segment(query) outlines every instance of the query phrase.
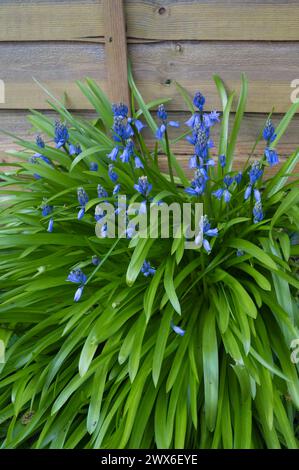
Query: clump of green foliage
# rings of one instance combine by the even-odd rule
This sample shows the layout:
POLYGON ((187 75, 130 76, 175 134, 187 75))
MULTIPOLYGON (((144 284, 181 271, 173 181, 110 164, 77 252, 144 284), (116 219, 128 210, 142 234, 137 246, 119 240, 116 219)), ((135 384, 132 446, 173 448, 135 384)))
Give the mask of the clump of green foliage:
POLYGON ((188 137, 195 149, 191 167, 197 171, 191 184, 171 150, 178 139, 172 140, 167 115, 163 106, 158 109, 158 126, 150 111, 168 100, 145 104, 130 74, 132 97, 132 117, 128 118, 126 106, 112 107, 104 94, 90 78, 78 85, 98 113, 98 120, 91 122, 75 117, 52 96, 50 103, 62 120, 59 124, 34 110, 28 120, 43 137, 35 143, 15 137, 22 150, 14 153, 18 158, 13 170, 2 174, 1 193, 2 198, 0 246, 0 337, 6 346, 5 363, 0 366, 0 434, 3 448, 298 448, 296 416, 299 405, 298 366, 291 361, 290 343, 298 337, 298 318, 296 260, 298 249, 295 240, 299 224, 298 179, 287 180, 298 161, 299 152, 290 155, 273 177, 263 180, 264 167, 277 163, 276 147, 298 106, 293 105, 274 130, 269 119, 264 130, 266 149, 259 162, 252 163, 251 155, 240 174, 233 170, 234 153, 246 103, 247 82, 244 76, 239 100, 232 127, 228 125, 234 94, 228 95, 219 77, 214 77, 222 102, 218 159, 214 167, 210 155, 210 133, 219 116, 204 113, 204 98, 199 93, 193 103, 186 91, 177 86, 191 111, 192 118, 180 138, 188 137), (142 239, 137 236, 115 239, 95 234, 95 217, 100 222, 101 214, 93 213, 98 203, 105 200, 114 203, 119 188, 131 201, 204 202, 204 245, 195 250, 185 250, 184 239, 142 239), (142 135, 142 121, 158 137, 155 149, 148 148, 142 135), (159 153, 167 154, 169 169, 167 174, 159 170, 159 153))

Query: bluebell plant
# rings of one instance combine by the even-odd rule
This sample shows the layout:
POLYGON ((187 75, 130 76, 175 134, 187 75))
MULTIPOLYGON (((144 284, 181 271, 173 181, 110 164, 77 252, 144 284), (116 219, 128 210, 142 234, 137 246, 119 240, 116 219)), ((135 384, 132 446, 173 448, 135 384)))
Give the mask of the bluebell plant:
MULTIPOLYGON (((298 448, 299 383, 294 338, 298 338, 298 263, 299 199, 298 178, 287 179, 299 160, 298 150, 281 162, 279 158, 279 141, 299 105, 295 103, 276 126, 276 115, 269 115, 264 127, 256 132, 262 151, 235 159, 237 138, 246 100, 247 82, 243 76, 239 104, 232 116, 227 106, 220 112, 213 110, 203 92, 197 91, 192 99, 182 87, 178 88, 189 112, 180 123, 173 119, 165 99, 146 104, 138 90, 129 69, 132 103, 111 104, 102 90, 90 78, 79 87, 99 114, 94 121, 77 120, 63 105, 54 107, 61 120, 51 123, 38 112, 33 119, 38 135, 35 143, 20 141, 25 150, 16 153, 15 169, 2 173, 1 193, 5 196, 5 206, 1 212, 0 257, 1 292, 0 337, 6 348, 5 363, 0 364, 1 410, 0 440, 2 448, 82 448, 86 449, 133 448, 193 449, 210 448, 298 448), (152 205, 161 212, 169 210, 169 237, 140 236, 138 224, 152 205), (197 202, 203 204, 201 215, 196 223, 193 247, 188 249, 188 231, 180 231, 171 208, 175 203, 182 211, 187 203, 194 215, 197 202), (176 154, 177 141, 187 141, 190 152, 183 166, 179 164, 176 154), (106 215, 123 223, 115 237, 111 235, 106 215), (139 203, 139 208, 130 212, 130 203, 139 203)), ((224 104, 231 98, 220 78, 214 79, 224 104)))

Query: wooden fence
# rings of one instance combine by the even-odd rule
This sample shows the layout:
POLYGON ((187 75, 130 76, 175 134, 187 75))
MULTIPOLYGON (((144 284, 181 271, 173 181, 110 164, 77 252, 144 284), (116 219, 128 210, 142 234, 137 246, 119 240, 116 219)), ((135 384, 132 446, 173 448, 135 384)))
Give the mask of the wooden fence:
MULTIPOLYGON (((0 127, 27 136, 30 130, 25 118, 28 108, 46 109, 45 95, 31 78, 35 77, 58 96, 64 97, 69 108, 87 116, 91 116, 90 106, 74 82, 87 76, 94 78, 115 100, 127 97, 126 78, 126 40, 136 82, 146 101, 161 97, 172 97, 168 108, 175 118, 185 119, 187 115, 186 107, 176 89, 174 81, 178 81, 192 94, 199 88, 207 97, 207 106, 211 109, 221 107, 212 76, 216 73, 222 77, 229 89, 239 89, 241 72, 246 72, 250 82, 249 98, 246 117, 237 149, 237 156, 239 163, 245 159, 268 113, 275 106, 274 122, 290 107, 291 82, 299 78, 299 0, 159 0, 52 0, 0 0, 0 78, 5 82, 5 103, 0 104, 0 127)), ((282 159, 290 154, 299 142, 299 119, 297 115, 279 148, 282 159)), ((4 151, 15 147, 9 139, 0 137, 0 159, 5 160, 4 151)), ((185 160, 189 152, 188 146, 182 142, 175 148, 179 158, 185 160)))

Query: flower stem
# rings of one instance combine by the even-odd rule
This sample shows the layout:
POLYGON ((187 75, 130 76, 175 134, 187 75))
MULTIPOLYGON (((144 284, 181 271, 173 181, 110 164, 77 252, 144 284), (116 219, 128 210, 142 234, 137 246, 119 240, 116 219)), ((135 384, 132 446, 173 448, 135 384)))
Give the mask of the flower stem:
POLYGON ((171 155, 170 151, 169 140, 167 131, 166 129, 165 134, 166 152, 168 160, 168 163, 169 173, 172 184, 176 184, 174 183, 173 168, 172 170, 171 155))

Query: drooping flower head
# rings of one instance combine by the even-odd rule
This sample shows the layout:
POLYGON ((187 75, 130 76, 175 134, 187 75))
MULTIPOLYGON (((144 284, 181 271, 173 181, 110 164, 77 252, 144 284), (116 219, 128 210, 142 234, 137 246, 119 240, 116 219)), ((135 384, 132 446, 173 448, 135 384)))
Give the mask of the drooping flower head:
POLYGON ((234 179, 237 184, 240 184, 242 180, 242 176, 243 176, 241 171, 237 173, 238 174, 234 176, 234 179))
POLYGON ((108 197, 108 193, 104 188, 102 185, 98 184, 97 189, 98 198, 103 198, 108 197))
POLYGON ((219 158, 219 163, 222 168, 224 168, 226 165, 226 156, 224 155, 220 155, 219 158))
POLYGON ((255 224, 262 221, 264 217, 262 205, 260 201, 257 201, 253 209, 253 215, 254 217, 253 221, 255 224))
POLYGON ((75 269, 71 271, 67 278, 67 281, 74 283, 83 284, 87 281, 87 277, 83 272, 81 269, 75 269))
POLYGON ((112 107, 112 111, 114 116, 117 116, 122 118, 123 119, 127 118, 128 114, 128 106, 122 103, 118 103, 120 104, 113 104, 112 107))
POLYGON ((97 255, 93 255, 92 258, 92 263, 94 266, 98 266, 100 262, 100 260, 97 255))
POLYGON ((214 110, 209 113, 204 113, 203 117, 205 125, 205 126, 209 128, 214 126, 215 124, 220 122, 220 117, 219 119, 220 113, 215 110, 214 110))
POLYGON ((49 205, 45 203, 45 204, 42 205, 41 210, 42 208, 42 213, 43 217, 45 217, 52 213, 53 209, 53 206, 49 205))
POLYGON ((250 184, 253 185, 261 178, 263 174, 263 170, 259 161, 254 161, 250 169, 248 175, 249 173, 250 184))
POLYGON ((118 115, 114 117, 114 121, 112 129, 114 133, 113 137, 116 142, 119 142, 124 141, 128 139, 134 135, 134 132, 130 124, 121 116, 118 115))
POLYGON ((255 188, 254 190, 254 187, 258 181, 259 181, 263 174, 263 170, 259 161, 254 161, 248 173, 250 182, 248 186, 246 187, 244 195, 244 199, 247 200, 251 195, 253 190, 254 196, 256 201, 259 202, 261 198, 259 190, 255 188))
POLYGON ((184 336, 186 332, 186 331, 181 328, 173 323, 173 320, 171 323, 171 327, 174 332, 180 336, 184 336))
POLYGON ((168 115, 163 104, 162 104, 158 106, 157 115, 157 116, 160 121, 160 125, 157 130, 156 133, 156 137, 159 141, 163 138, 165 131, 166 133, 167 126, 175 127, 177 128, 181 125, 176 121, 168 121, 168 115))
POLYGON ((223 199, 227 204, 230 200, 232 195, 230 191, 229 192, 229 187, 231 186, 234 181, 234 178, 228 175, 226 175, 223 180, 224 186, 213 192, 212 191, 213 196, 220 200, 223 198, 223 199))
POLYGON ((98 164, 95 162, 91 162, 89 166, 90 171, 97 171, 98 169, 98 164))
POLYGON ((201 92, 198 91, 197 93, 196 91, 193 101, 194 106, 200 110, 198 111, 203 111, 204 106, 205 102, 206 101, 204 96, 203 96, 201 92))
POLYGON ((138 180, 138 184, 135 184, 134 187, 143 197, 147 198, 152 189, 152 184, 149 183, 148 180, 147 176, 140 176, 138 180))
POLYGON ((39 134, 36 138, 36 145, 37 143, 38 147, 43 148, 45 148, 45 143, 41 136, 39 134))
POLYGON ((81 220, 83 217, 85 213, 85 206, 87 203, 89 199, 87 194, 84 189, 85 188, 79 187, 77 191, 77 193, 78 201, 81 207, 78 213, 78 220, 81 220))
POLYGON ((85 284, 87 280, 87 276, 85 275, 81 269, 76 269, 71 271, 67 278, 67 281, 78 284, 80 284, 79 288, 76 291, 74 297, 74 301, 77 302, 79 301, 82 295, 85 284))
POLYGON ((207 179, 205 171, 201 169, 197 169, 194 174, 194 178, 191 182, 191 183, 190 187, 186 188, 185 191, 188 194, 192 196, 199 196, 203 194, 205 190, 206 186, 206 183, 207 179))
POLYGON ((271 149, 267 147, 265 150, 265 155, 267 162, 270 166, 271 167, 276 165, 279 163, 279 159, 278 154, 275 149, 271 149))
POLYGON ((56 121, 55 126, 55 132, 54 141, 56 144, 56 148, 58 149, 65 145, 68 142, 69 138, 69 133, 67 128, 64 124, 59 121, 56 121))
POLYGON ((76 155, 80 155, 78 154, 82 153, 82 151, 81 147, 78 143, 78 145, 70 144, 69 149, 69 153, 71 156, 76 155))
POLYGON ((218 235, 218 229, 216 228, 212 228, 207 216, 206 215, 202 217, 201 218, 199 225, 200 231, 196 238, 195 239, 195 244, 198 245, 201 243, 208 254, 210 254, 211 250, 211 247, 209 242, 206 237, 217 237, 218 235))
POLYGON ((154 275, 156 271, 156 269, 151 266, 149 262, 145 260, 142 266, 141 271, 145 277, 148 277, 154 275))
POLYGON ((275 132, 275 128, 270 118, 269 118, 266 123, 265 127, 263 131, 263 136, 264 140, 268 143, 268 145, 275 140, 276 136, 275 132))
MULTIPOLYGON (((39 152, 38 152, 33 155, 29 157, 29 163, 34 164, 38 164, 40 160, 44 161, 46 163, 50 166, 53 166, 52 163, 49 158, 39 152)), ((42 149, 45 148, 45 144, 43 140, 40 136, 37 136, 36 139, 36 143, 38 146, 38 147, 42 149)), ((39 174, 35 173, 34 172, 34 177, 37 179, 41 179, 41 177, 39 174)))
MULTIPOLYGON (((53 206, 46 203, 44 203, 41 207, 43 217, 47 217, 49 215, 53 212, 53 206)), ((52 232, 53 231, 54 221, 52 217, 49 220, 47 231, 50 232, 52 232)))
POLYGON ((116 182, 118 180, 118 176, 116 172, 115 173, 113 164, 109 164, 108 169, 108 175, 112 182, 116 182))

